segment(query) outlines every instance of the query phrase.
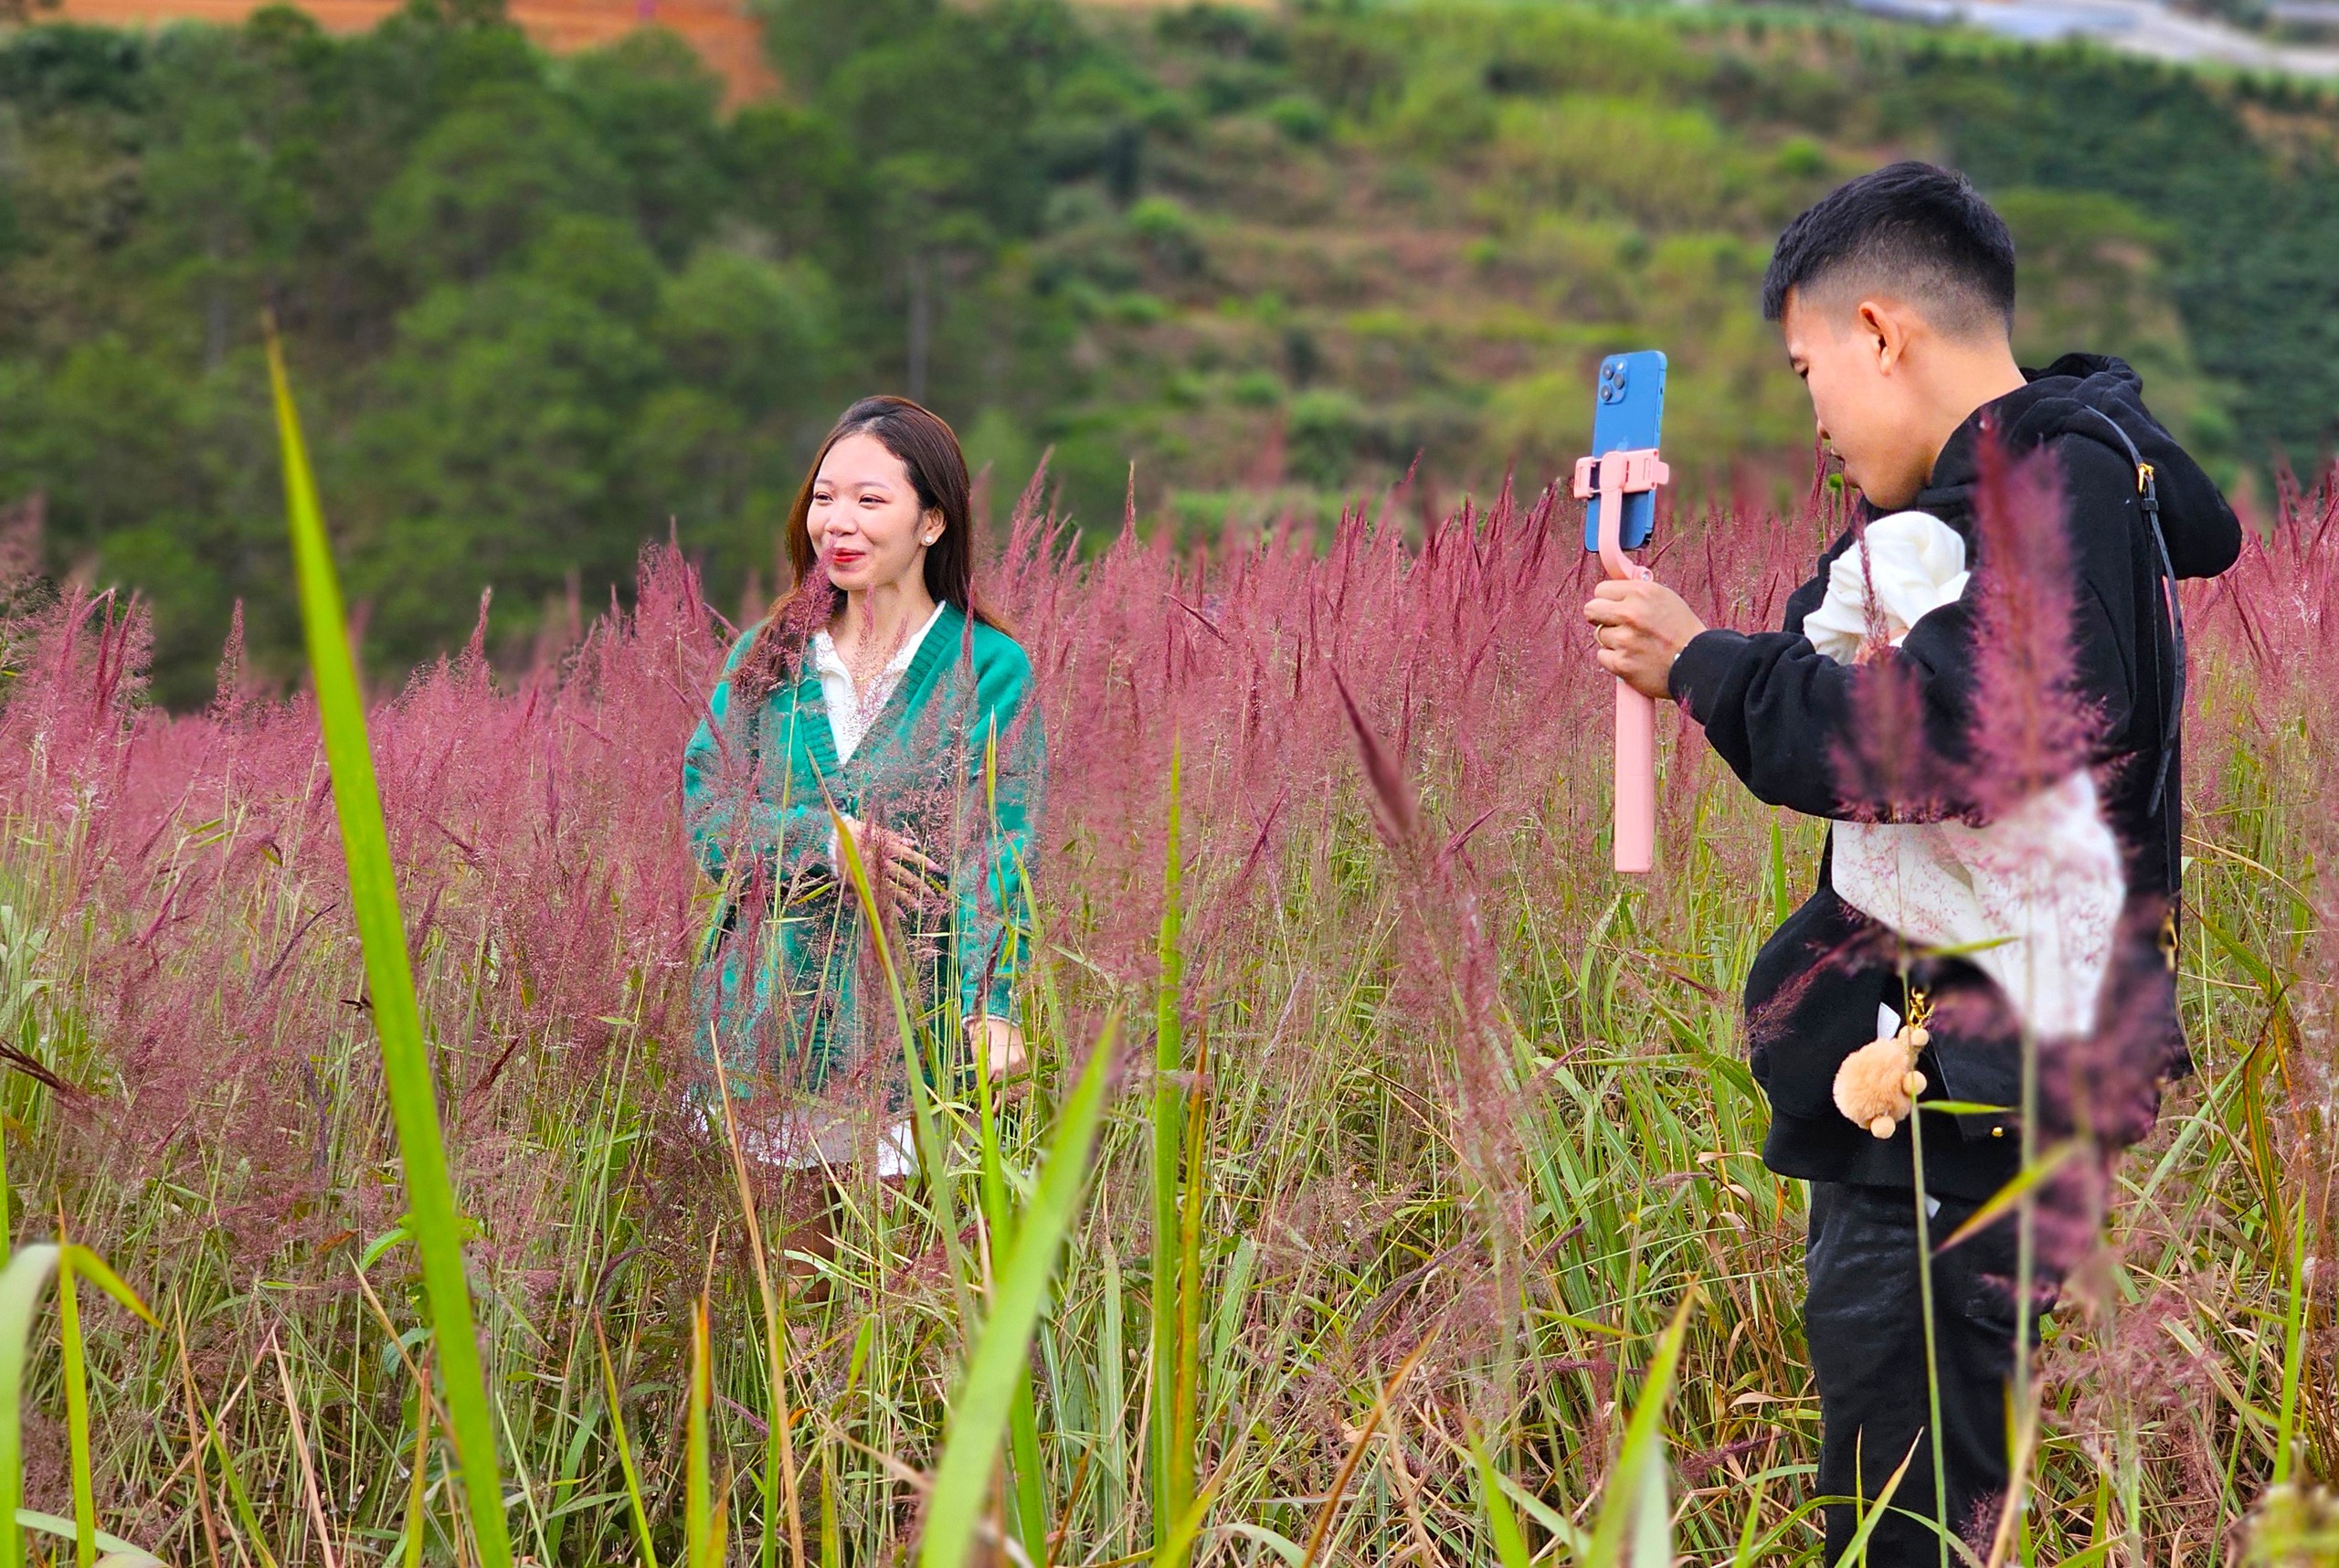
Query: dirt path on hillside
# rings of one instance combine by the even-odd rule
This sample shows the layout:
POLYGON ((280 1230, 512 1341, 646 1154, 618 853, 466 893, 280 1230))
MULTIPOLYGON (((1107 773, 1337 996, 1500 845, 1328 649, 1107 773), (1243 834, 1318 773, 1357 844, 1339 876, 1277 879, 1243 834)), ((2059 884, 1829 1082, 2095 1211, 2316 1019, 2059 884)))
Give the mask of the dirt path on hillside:
MULTIPOLYGON (((773 91, 779 84, 765 56, 760 26, 750 13, 746 0, 508 0, 508 14, 530 37, 553 52, 566 52, 609 43, 644 25, 664 26, 683 36, 725 81, 727 101, 734 105, 773 91)), ((185 18, 229 26, 241 22, 265 0, 67 0, 52 10, 35 0, 35 18, 54 17, 96 25, 130 27, 185 18)), ((400 0, 297 0, 301 6, 332 32, 366 30, 397 9, 400 0)), ((1173 0, 1078 0, 1082 5, 1108 10, 1154 9, 1173 0)), ((1250 8, 1266 8, 1274 0, 1231 0, 1250 8)))
MULTIPOLYGON (((508 14, 533 39, 558 53, 609 43, 645 25, 663 26, 680 34, 723 77, 734 103, 770 91, 778 83, 765 58, 760 27, 742 0, 510 0, 508 14)), ((231 26, 258 9, 260 0, 66 0, 57 11, 37 10, 35 16, 123 27, 185 18, 231 26)), ((348 32, 368 29, 398 8, 397 0, 303 0, 302 7, 331 31, 348 32)))

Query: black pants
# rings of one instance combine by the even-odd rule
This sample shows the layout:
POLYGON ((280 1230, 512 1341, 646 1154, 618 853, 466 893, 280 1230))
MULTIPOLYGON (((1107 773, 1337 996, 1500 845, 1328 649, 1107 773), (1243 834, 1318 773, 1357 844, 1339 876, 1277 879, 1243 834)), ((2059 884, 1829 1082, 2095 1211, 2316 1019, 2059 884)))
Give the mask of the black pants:
MULTIPOLYGON (((1805 1327, 1822 1407, 1819 1493, 1873 1501, 1915 1446, 1890 1507, 1930 1520, 1936 1516, 1914 1195, 1910 1190, 1815 1182, 1811 1183, 1805 1327)), ((2016 1327, 2016 1226, 2011 1216, 1932 1260, 1936 1337, 1948 1528, 1961 1534, 1991 1531, 2008 1477, 2007 1421, 2016 1327)), ((1893 1510, 1879 1520, 1866 1547, 1869 1568, 1932 1568, 1940 1562, 1940 1538, 1929 1525, 1893 1510)), ((1857 1510, 1845 1503, 1826 1508, 1826 1559, 1836 1563, 1857 1529, 1857 1510)), ((1928 1224, 1935 1248, 1979 1207, 1974 1202, 1944 1198, 1928 1224)))

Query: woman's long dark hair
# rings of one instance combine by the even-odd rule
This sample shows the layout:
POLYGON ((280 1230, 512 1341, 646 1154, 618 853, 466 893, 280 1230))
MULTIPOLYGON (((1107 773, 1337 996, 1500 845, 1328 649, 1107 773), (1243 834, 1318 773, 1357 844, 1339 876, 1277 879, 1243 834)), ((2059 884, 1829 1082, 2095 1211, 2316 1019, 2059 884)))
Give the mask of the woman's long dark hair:
POLYGON ((1004 625, 977 597, 973 579, 974 552, 969 472, 959 442, 947 422, 913 400, 889 395, 860 399, 845 410, 823 440, 803 481, 786 524, 785 539, 794 582, 754 634, 755 641, 735 676, 743 694, 759 699, 799 668, 803 649, 813 633, 825 628, 833 612, 835 594, 809 535, 809 511, 821 465, 833 446, 850 435, 872 435, 905 465, 922 513, 938 513, 943 531, 925 555, 922 578, 935 601, 953 605, 975 620, 1004 630, 1004 625))

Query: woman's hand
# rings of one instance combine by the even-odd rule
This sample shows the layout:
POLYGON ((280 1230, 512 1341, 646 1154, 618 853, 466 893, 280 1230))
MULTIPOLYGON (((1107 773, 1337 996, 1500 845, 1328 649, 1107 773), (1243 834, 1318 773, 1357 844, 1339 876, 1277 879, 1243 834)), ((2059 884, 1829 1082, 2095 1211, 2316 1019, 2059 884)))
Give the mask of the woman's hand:
POLYGON ((995 1081, 1021 1073, 1026 1064, 1027 1056, 1022 1032, 1015 1023, 1004 1018, 985 1014, 968 1022, 968 1031, 990 1076, 995 1081))
POLYGON ((926 877, 941 877, 941 867, 921 851, 913 836, 839 812, 838 816, 853 840, 866 873, 883 876, 887 893, 894 902, 906 905, 922 904, 933 895, 933 888, 926 877))

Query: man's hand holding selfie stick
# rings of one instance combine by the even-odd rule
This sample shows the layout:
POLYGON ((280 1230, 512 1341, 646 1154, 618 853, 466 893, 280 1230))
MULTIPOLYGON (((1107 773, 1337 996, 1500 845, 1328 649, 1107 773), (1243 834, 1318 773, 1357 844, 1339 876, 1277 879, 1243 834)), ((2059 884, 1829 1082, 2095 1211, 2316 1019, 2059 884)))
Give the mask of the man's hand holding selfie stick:
POLYGON ((1615 565, 1610 565, 1611 577, 1596 585, 1582 614, 1594 628, 1599 664, 1642 698, 1654 699, 1668 695, 1667 681, 1672 662, 1688 642, 1709 628, 1677 593, 1651 577, 1642 567, 1617 552, 1615 561, 1636 576, 1615 576, 1615 565))

